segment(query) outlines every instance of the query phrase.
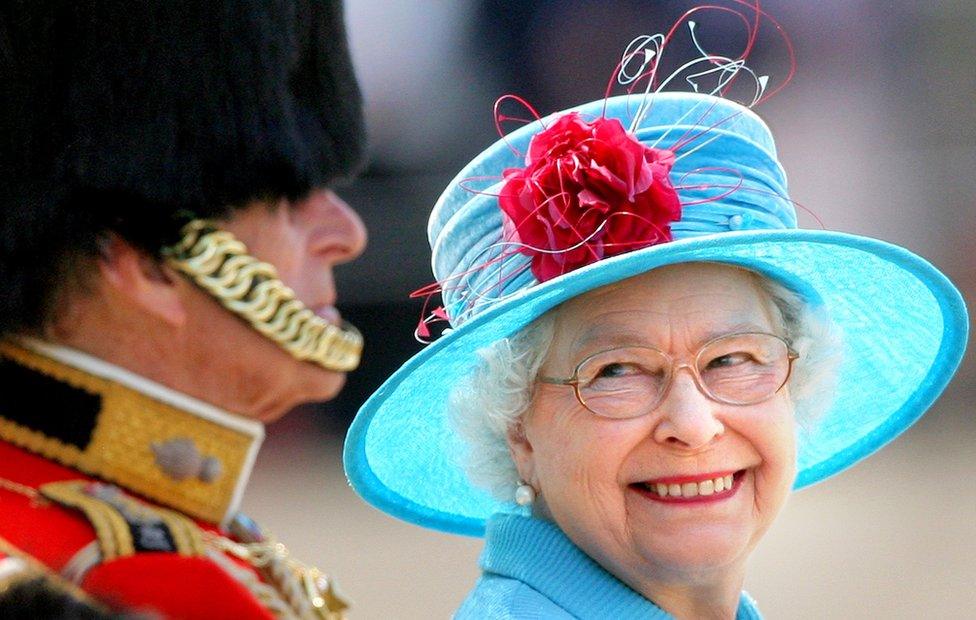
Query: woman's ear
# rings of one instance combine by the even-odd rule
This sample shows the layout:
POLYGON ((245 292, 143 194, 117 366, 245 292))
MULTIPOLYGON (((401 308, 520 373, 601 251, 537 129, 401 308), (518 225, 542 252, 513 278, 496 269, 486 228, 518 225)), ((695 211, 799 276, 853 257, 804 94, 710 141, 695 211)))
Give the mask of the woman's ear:
POLYGON ((111 235, 103 242, 97 263, 100 274, 104 282, 114 294, 126 300, 141 310, 156 317, 174 327, 180 327, 186 323, 186 310, 180 294, 180 282, 178 274, 160 261, 144 253, 117 235, 111 235))
POLYGON ((510 426, 506 437, 510 454, 518 472, 521 480, 538 489, 535 479, 534 464, 534 453, 530 442, 526 435, 522 417, 510 426))

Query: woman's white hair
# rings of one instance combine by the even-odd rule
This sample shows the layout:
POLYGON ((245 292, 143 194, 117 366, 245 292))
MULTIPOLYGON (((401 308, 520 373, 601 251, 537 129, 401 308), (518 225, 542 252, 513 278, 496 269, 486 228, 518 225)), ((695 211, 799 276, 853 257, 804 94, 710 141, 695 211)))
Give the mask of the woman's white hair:
MULTIPOLYGON (((500 501, 511 501, 519 478, 510 454, 507 439, 509 431, 527 410, 531 402, 539 369, 546 357, 554 334, 554 314, 551 310, 514 335, 498 341, 479 351, 480 363, 473 372, 455 387, 450 400, 452 422, 465 441, 468 450, 463 457, 468 476, 474 484, 487 490, 500 501)), ((802 436, 832 403, 841 349, 841 336, 835 326, 816 308, 812 307, 797 293, 762 275, 754 274, 760 288, 775 306, 783 330, 781 334, 798 354, 789 383, 789 394, 793 403, 798 434, 802 436)))

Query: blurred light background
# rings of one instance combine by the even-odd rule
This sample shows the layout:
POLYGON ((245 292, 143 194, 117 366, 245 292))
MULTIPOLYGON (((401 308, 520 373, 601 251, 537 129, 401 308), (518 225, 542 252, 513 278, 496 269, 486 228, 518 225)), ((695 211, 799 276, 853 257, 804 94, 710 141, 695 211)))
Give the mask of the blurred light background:
MULTIPOLYGON (((499 0, 347 0, 347 18, 354 56, 367 101, 373 160, 362 178, 339 192, 361 213, 370 231, 371 243, 363 258, 338 273, 341 309, 367 335, 367 357, 336 402, 294 413, 271 428, 244 506, 302 558, 334 574, 355 605, 352 618, 447 618, 475 581, 480 541, 422 530, 387 517, 362 503, 345 483, 339 456, 345 429, 361 402, 419 346, 411 337, 422 307, 408 293, 432 281, 424 226, 432 203, 457 171, 495 138, 491 108, 498 95, 521 94, 543 114, 599 98, 624 46, 637 35, 664 31, 693 3, 681 1, 499 0)), ((773 128, 794 199, 821 218, 827 228, 877 237, 905 246, 938 264, 960 287, 972 307, 976 299, 976 1, 767 0, 762 5, 784 25, 795 46, 799 69, 791 85, 758 110, 773 128)), ((812 489, 796 494, 754 557, 746 585, 769 618, 976 618, 976 365, 971 353, 951 388, 921 422, 872 459, 812 489)), ((777 81, 785 71, 785 51, 767 24, 751 63, 777 81)), ((698 19, 705 48, 742 39, 735 21, 698 19)), ((803 226, 816 226, 812 217, 800 216, 803 226)))

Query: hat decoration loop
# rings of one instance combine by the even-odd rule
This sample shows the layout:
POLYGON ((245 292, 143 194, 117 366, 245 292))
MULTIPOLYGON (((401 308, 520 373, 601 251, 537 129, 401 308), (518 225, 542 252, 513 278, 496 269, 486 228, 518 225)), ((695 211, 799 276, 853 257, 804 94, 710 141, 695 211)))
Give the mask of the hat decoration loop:
POLYGON ((788 198, 780 170, 769 177, 768 169, 779 169, 771 146, 761 148, 770 161, 757 161, 752 168, 715 165, 724 140, 741 125, 754 122, 738 116, 777 93, 793 77, 796 59, 787 33, 756 1, 730 0, 731 7, 712 5, 696 7, 684 13, 666 33, 637 37, 627 45, 606 87, 602 109, 586 106, 543 118, 522 98, 509 94, 496 101, 494 113, 496 129, 518 164, 503 166, 501 176, 469 176, 456 182, 470 197, 467 201, 454 195, 435 206, 430 227, 436 282, 414 292, 411 296, 426 299, 415 335, 422 343, 432 339, 430 325, 446 319, 455 327, 481 311, 523 290, 608 258, 693 235, 744 229, 795 227, 795 204, 788 198), (770 21, 785 45, 790 68, 777 86, 747 65, 761 21, 770 21), (745 27, 745 42, 739 54, 721 54, 706 50, 699 38, 696 14, 704 12, 731 15, 745 27), (683 82, 688 91, 715 96, 663 125, 653 123, 658 94, 683 82), (696 54, 687 62, 672 62, 671 44, 684 24, 696 54), (503 113, 502 106, 515 101, 532 115, 503 113), (790 203, 785 207, 729 207, 734 203, 790 203), (613 89, 623 87, 627 105, 611 104, 613 89), (445 306, 429 310, 431 296, 441 293, 445 306), (507 134, 501 124, 518 121, 524 126, 507 134), (720 98, 740 102, 740 106, 719 105, 720 98))

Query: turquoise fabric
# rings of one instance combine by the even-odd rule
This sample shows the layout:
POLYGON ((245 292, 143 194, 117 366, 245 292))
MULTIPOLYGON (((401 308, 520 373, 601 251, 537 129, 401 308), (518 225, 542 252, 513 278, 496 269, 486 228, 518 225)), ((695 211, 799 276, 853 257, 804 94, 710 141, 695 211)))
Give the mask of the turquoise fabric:
MULTIPOLYGON (((542 124, 531 123, 488 148, 457 175, 433 209, 428 229, 435 277, 468 288, 446 292, 445 301, 454 329, 405 363, 362 407, 348 433, 343 459, 350 482, 363 498, 386 513, 429 528, 481 536, 488 516, 512 508, 470 484, 460 464, 465 448, 447 418, 450 391, 478 364, 477 350, 512 334, 561 302, 591 290, 670 264, 707 261, 737 265, 762 273, 796 291, 832 321, 844 338, 834 405, 815 420, 806 420, 798 436, 797 488, 808 486, 845 469, 886 444, 915 422, 940 395, 961 361, 968 334, 968 318, 962 297, 949 280, 926 260, 905 249, 874 239, 830 231, 797 229, 796 214, 768 127, 751 110, 712 96, 690 93, 661 93, 634 133, 648 144, 667 148, 686 137, 696 138, 678 149, 671 177, 683 206, 681 220, 673 225, 674 241, 609 258, 539 284, 527 270, 514 277, 530 258, 517 253, 477 270, 502 239, 502 221, 496 198, 469 190, 485 189, 473 180, 499 174, 520 161, 511 148, 523 151, 542 124), (702 177, 709 184, 742 186, 717 200, 703 203, 702 177)), ((624 97, 594 102, 578 108, 584 115, 618 117, 628 127, 638 99, 624 97)))
MULTIPOLYGON (((567 620, 571 619, 588 620, 666 620, 674 617, 621 582, 593 561, 569 540, 555 524, 529 517, 509 514, 496 514, 488 521, 485 537, 485 547, 480 560, 483 574, 456 614, 455 620, 567 620)), ((743 592, 736 616, 738 620, 760 620, 761 616, 752 598, 743 592)))
MULTIPOLYGON (((750 110, 721 98, 664 92, 656 97, 648 119, 634 134, 645 144, 666 147, 677 141, 690 141, 679 153, 669 177, 679 193, 683 206, 681 220, 671 226, 675 240, 733 230, 796 228, 796 212, 787 195, 786 176, 777 159, 772 137, 763 121, 750 110), (728 195, 721 200, 706 200, 723 193, 728 195)), ((456 177, 433 208, 428 227, 434 277, 440 282, 448 282, 442 297, 454 328, 509 295, 536 283, 529 272, 512 279, 508 277, 526 267, 531 257, 518 253, 493 261, 487 268, 471 268, 499 257, 503 216, 497 202, 498 185, 493 185, 503 169, 523 165, 519 153, 527 152, 529 139, 556 116, 527 125, 485 151, 456 177)), ((620 118, 627 127, 627 115, 635 111, 635 98, 617 97, 606 102, 607 116, 620 118)), ((596 117, 603 111, 603 100, 575 108, 586 117, 596 117)))

